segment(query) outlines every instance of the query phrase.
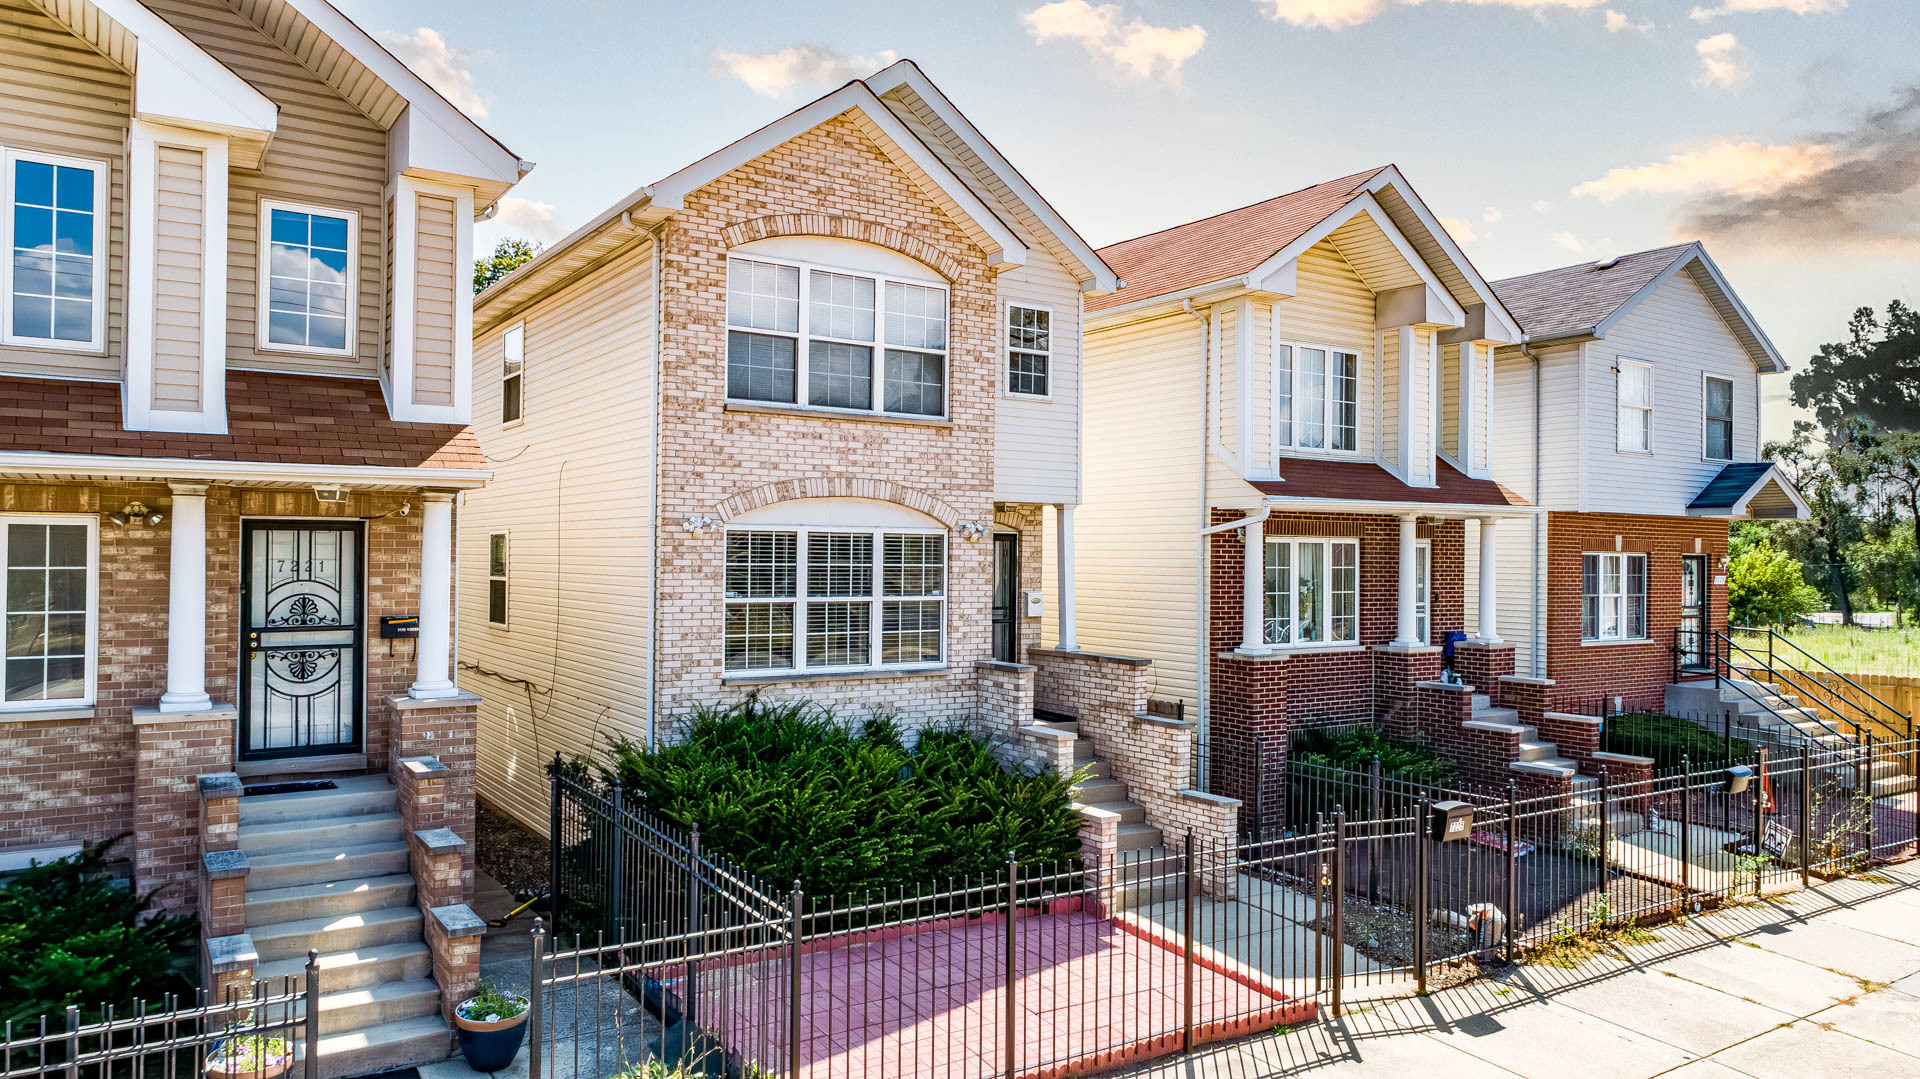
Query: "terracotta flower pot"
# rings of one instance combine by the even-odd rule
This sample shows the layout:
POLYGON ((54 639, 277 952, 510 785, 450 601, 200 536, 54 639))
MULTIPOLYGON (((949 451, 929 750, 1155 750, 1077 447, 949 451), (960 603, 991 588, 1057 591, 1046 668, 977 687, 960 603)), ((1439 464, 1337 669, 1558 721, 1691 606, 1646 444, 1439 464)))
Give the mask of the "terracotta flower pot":
POLYGON ((288 1071, 293 1063, 292 1053, 288 1053, 276 1059, 263 1064, 227 1070, 225 1058, 216 1053, 208 1057, 204 1066, 205 1075, 210 1079, 276 1079, 288 1071))
POLYGON ((464 1002, 455 1009, 454 1018, 460 1048, 470 1067, 479 1072, 498 1072, 510 1067, 524 1040, 528 1015, 525 998, 515 997, 523 1004, 520 1013, 514 1017, 494 1020, 467 1018, 464 1012, 469 1002, 464 1002))

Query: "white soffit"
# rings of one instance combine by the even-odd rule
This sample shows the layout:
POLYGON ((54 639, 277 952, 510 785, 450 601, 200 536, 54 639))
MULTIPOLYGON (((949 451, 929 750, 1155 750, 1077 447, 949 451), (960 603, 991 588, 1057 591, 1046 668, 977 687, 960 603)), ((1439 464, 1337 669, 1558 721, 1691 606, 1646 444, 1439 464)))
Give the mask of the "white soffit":
MULTIPOLYGON (((1464 325, 1466 320, 1464 311, 1415 250, 1371 193, 1361 193, 1244 276, 1248 288, 1270 288, 1269 281, 1284 280, 1301 255, 1323 240, 1328 240, 1350 223, 1364 215, 1378 228, 1378 236, 1398 254, 1401 265, 1434 293, 1434 299, 1441 301, 1449 325, 1464 325)), ((1378 294, 1394 286, 1376 287, 1370 279, 1367 286, 1378 294)), ((1401 276, 1389 275, 1388 280, 1403 281, 1401 276)), ((1376 268, 1376 276, 1383 274, 1384 270, 1376 268)), ((1388 261, 1384 257, 1373 261, 1388 261)))
POLYGON ((1523 334, 1517 322, 1500 302, 1496 294, 1395 166, 1390 165, 1366 182, 1366 189, 1378 196, 1383 208, 1390 211, 1402 203, 1411 212, 1426 235, 1445 257, 1445 265, 1437 267, 1446 277, 1457 273, 1508 334, 1507 340, 1518 341, 1523 334))

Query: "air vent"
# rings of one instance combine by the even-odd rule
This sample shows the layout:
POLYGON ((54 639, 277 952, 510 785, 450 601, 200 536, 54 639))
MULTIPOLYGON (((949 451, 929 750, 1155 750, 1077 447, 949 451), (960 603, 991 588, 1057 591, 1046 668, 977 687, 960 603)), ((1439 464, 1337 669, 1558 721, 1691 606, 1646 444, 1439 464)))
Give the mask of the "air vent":
POLYGON ((1605 270, 1610 269, 1616 266, 1620 260, 1621 256, 1615 255, 1596 261, 1592 267, 1595 270, 1605 270))

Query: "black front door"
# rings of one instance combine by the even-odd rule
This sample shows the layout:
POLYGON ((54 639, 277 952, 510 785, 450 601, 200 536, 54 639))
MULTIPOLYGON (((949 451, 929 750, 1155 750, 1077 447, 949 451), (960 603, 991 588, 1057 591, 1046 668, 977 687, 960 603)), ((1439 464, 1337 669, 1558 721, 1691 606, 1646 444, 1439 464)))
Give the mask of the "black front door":
POLYGON ((1006 662, 1017 662, 1017 610, 1019 573, 1018 560, 1018 536, 1010 533, 997 533, 993 535, 994 551, 992 625, 993 659, 1006 662))
POLYGON ((1706 665, 1706 639, 1708 599, 1707 555, 1683 555, 1681 563, 1681 601, 1678 644, 1683 665, 1703 669, 1706 665))
POLYGON ((360 752, 362 743, 363 527, 360 522, 247 521, 243 526, 244 552, 241 613, 242 657, 240 704, 240 757, 247 760, 360 752))

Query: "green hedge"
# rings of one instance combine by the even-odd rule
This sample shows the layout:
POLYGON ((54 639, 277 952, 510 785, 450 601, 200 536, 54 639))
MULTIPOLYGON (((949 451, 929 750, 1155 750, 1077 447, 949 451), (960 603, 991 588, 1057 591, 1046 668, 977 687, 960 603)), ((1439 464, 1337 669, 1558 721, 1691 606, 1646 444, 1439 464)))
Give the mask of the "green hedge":
POLYGON ((1729 739, 1714 733, 1689 720, 1652 713, 1632 713, 1610 716, 1605 721, 1602 743, 1606 751, 1651 758, 1661 767, 1677 765, 1684 756, 1694 765, 1711 765, 1725 760, 1744 761, 1750 758, 1752 751, 1750 741, 1738 738, 1729 739))
POLYGON ((631 740, 616 740, 600 778, 623 785, 626 798, 683 827, 699 826, 704 847, 718 850, 775 887, 799 879, 811 895, 914 886, 970 875, 976 880, 1002 873, 1009 855, 1030 861, 1065 862, 1078 856, 1079 814, 1071 808, 1071 780, 1051 773, 1028 775, 1006 771, 990 754, 986 743, 956 729, 925 731, 909 749, 895 720, 881 716, 855 725, 811 703, 770 703, 751 698, 734 706, 701 708, 692 715, 681 740, 652 750, 631 740))
POLYGON ((1454 777, 1454 766, 1427 747, 1393 739, 1371 726, 1358 725, 1336 728, 1308 728, 1295 732, 1289 744, 1289 759, 1366 772, 1375 756, 1379 756, 1382 772, 1421 782, 1440 783, 1454 777))

